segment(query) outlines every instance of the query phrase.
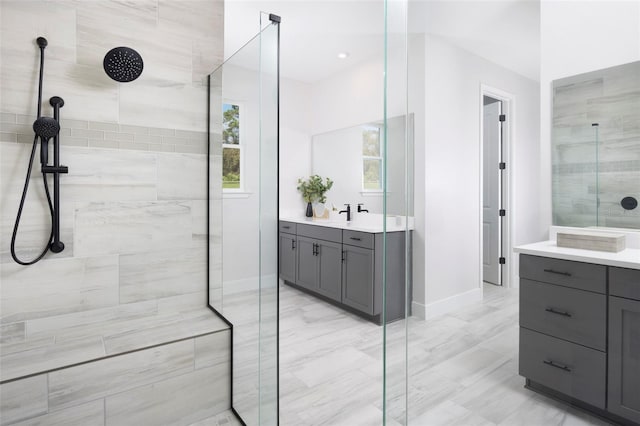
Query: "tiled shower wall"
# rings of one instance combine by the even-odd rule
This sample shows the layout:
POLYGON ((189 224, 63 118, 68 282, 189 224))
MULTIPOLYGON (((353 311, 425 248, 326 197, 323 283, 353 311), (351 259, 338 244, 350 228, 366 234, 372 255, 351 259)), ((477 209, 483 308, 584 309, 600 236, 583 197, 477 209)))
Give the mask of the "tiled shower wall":
POLYGON ((635 62, 554 81, 553 114, 553 219, 555 225, 570 226, 602 226, 640 229, 640 207, 633 210, 624 210, 620 203, 623 198, 630 196, 640 201, 640 62, 635 62))
MULTIPOLYGON (((202 307, 206 302, 206 98, 205 76, 223 61, 223 2, 214 0, 188 0, 4 1, 0 5, 1 23, 0 192, 0 317, 2 337, 16 341, 28 338, 29 321, 76 313, 79 321, 94 310, 117 309, 142 303, 202 307), (67 248, 60 254, 51 253, 37 265, 25 267, 14 264, 9 255, 10 239, 33 139, 30 127, 36 113, 38 50, 34 40, 39 36, 47 37, 43 114, 51 115, 48 98, 60 95, 66 102, 61 111, 61 163, 69 167, 69 174, 61 177, 61 238, 67 248), (137 81, 121 84, 108 78, 101 67, 105 52, 120 45, 135 48, 144 59, 144 72, 137 81)), ((37 159, 18 239, 19 255, 30 260, 47 239, 50 225, 37 159)))

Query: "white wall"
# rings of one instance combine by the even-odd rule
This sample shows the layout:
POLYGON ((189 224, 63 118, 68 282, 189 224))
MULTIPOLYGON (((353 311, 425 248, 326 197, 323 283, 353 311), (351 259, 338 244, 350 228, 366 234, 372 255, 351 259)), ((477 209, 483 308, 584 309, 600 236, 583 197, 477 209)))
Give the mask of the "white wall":
MULTIPOLYGON (((425 266, 426 286, 424 301, 427 306, 427 313, 445 299, 479 290, 481 281, 480 270, 481 193, 479 184, 482 153, 480 146, 480 127, 481 83, 515 95, 515 111, 514 115, 515 137, 513 141, 513 160, 509 166, 514 176, 514 244, 537 241, 543 236, 538 224, 539 209, 537 200, 539 176, 539 96, 537 83, 432 36, 426 36, 425 50, 426 72, 425 98, 426 102, 425 202, 426 240, 425 266)), ((420 303, 420 294, 415 292, 416 299, 420 303)))
POLYGON ((281 78, 280 127, 280 206, 281 213, 289 211, 299 214, 305 209, 306 205, 296 188, 298 178, 309 176, 311 171, 311 85, 293 80, 281 78))
POLYGON ((541 82, 540 89, 541 111, 541 133, 540 156, 542 160, 541 167, 540 215, 542 228, 548 229, 552 219, 551 210, 551 154, 552 80, 640 60, 640 1, 574 1, 570 2, 543 0, 541 4, 541 82))
MULTIPOLYGON (((236 285, 239 291, 254 282, 258 275, 259 241, 258 209, 259 197, 259 139, 256 114, 258 114, 258 91, 255 73, 226 64, 225 69, 225 78, 223 88, 223 96, 226 100, 240 102, 246 125, 239 130, 247 135, 243 139, 243 158, 242 163, 245 194, 238 197, 233 195, 223 196, 223 279, 225 292, 233 292, 236 285)), ((283 78, 280 83, 280 211, 296 210, 300 213, 305 206, 296 189, 298 177, 307 176, 310 172, 309 99, 309 88, 306 84, 283 78)))

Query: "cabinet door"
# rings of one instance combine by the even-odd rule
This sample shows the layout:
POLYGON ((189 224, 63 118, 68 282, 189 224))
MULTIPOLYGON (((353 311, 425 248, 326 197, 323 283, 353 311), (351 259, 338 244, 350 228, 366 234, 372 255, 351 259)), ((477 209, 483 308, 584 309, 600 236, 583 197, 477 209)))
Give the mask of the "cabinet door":
POLYGON ((341 276, 342 256, 342 244, 317 240, 318 247, 317 249, 319 261, 319 272, 317 293, 337 301, 341 301, 342 275, 341 276))
POLYGON ((300 286, 315 291, 317 288, 318 266, 318 257, 316 256, 315 239, 303 237, 297 237, 297 253, 296 276, 295 283, 300 286))
POLYGON ((280 278, 289 282, 295 283, 296 279, 296 238, 294 235, 286 234, 280 234, 279 263, 279 268, 280 278))
POLYGON ((343 245, 343 249, 344 261, 342 271, 343 275, 342 284, 342 303, 370 315, 374 314, 374 302, 373 291, 374 283, 373 279, 374 275, 374 250, 366 249, 347 245, 343 245))
POLYGON ((640 301, 636 301, 612 296, 609 299, 609 367, 608 411, 640 424, 640 301))

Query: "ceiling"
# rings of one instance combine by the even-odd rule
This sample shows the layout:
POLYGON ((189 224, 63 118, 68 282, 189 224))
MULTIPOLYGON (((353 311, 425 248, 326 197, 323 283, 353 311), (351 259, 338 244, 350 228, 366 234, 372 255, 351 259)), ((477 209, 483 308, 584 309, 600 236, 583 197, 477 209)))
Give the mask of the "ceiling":
MULTIPOLYGON (((326 78, 369 58, 382 55, 384 39, 384 2, 379 0, 225 0, 225 56, 229 57, 259 31, 261 11, 281 15, 281 76, 309 83, 326 78), (338 52, 350 52, 350 57, 341 60, 337 58, 338 52)), ((534 80, 539 79, 539 0, 505 0, 497 1, 475 0, 460 1, 448 0, 444 1, 410 0, 408 25, 411 33, 428 33, 445 39, 451 43, 534 80)), ((405 28, 403 14, 403 1, 389 0, 390 28, 405 28)))

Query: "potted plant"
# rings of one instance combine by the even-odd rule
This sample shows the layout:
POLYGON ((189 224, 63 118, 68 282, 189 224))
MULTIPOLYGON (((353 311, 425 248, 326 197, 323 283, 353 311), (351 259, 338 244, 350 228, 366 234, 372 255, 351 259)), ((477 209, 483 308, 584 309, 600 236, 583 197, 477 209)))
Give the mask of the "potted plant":
POLYGON ((333 184, 332 180, 328 178, 324 179, 318 175, 313 175, 307 179, 299 178, 297 189, 302 194, 303 198, 307 203, 306 216, 311 218, 313 215, 313 210, 312 203, 317 201, 321 203, 326 202, 326 194, 331 188, 333 184))

